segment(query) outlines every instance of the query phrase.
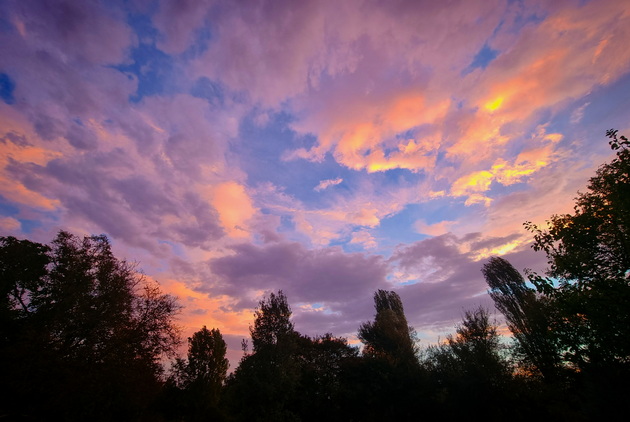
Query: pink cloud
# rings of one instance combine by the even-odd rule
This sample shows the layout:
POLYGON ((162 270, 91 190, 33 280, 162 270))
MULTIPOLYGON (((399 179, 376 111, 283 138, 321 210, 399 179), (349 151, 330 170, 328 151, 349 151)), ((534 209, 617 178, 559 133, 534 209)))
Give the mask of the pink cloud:
POLYGON ((425 234, 433 236, 437 236, 445 234, 450 231, 450 227, 457 223, 454 221, 441 221, 437 223, 432 224, 428 224, 424 221, 420 220, 414 224, 414 228, 419 232, 417 233, 425 234))
POLYGON ((331 179, 323 180, 313 189, 316 191, 321 191, 329 187, 337 185, 343 182, 343 178, 338 178, 334 179, 331 179))

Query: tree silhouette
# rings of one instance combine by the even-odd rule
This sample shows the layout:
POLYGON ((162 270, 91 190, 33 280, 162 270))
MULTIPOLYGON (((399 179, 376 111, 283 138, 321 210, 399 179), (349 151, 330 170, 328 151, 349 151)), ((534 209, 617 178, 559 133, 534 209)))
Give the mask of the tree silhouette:
POLYGON ((610 145, 616 152, 616 156, 612 161, 601 166, 594 177, 590 179, 586 192, 578 194, 573 214, 557 215, 552 216, 546 229, 542 229, 531 223, 526 223, 526 227, 534 233, 534 249, 544 251, 547 255, 549 267, 546 278, 533 274, 531 278, 539 290, 554 299, 559 316, 556 329, 566 351, 565 357, 580 368, 628 362, 630 354, 630 144, 624 136, 618 137, 616 130, 609 130, 606 135, 611 138, 610 145))
POLYGON ((535 291, 527 286, 523 277, 508 261, 500 257, 491 257, 483 267, 482 272, 490 289, 489 294, 493 300, 497 309, 505 316, 508 327, 513 334, 516 345, 516 350, 526 367, 539 371, 548 382, 557 379, 561 361, 557 338, 551 330, 551 313, 555 311, 547 298, 537 295, 535 291))
POLYGON ((161 360, 164 355, 173 356, 179 340, 178 331, 171 320, 179 309, 173 297, 161 293, 158 286, 150 283, 135 271, 132 265, 114 258, 106 236, 91 236, 80 239, 62 230, 50 246, 10 238, 0 238, 0 272, 2 279, 3 344, 0 353, 3 362, 12 362, 1 375, 3 385, 13 385, 11 392, 2 397, 8 401, 2 407, 7 414, 25 413, 36 419, 53 414, 65 420, 102 420, 121 418, 134 419, 147 409, 160 387, 161 360))
POLYGON ((297 353, 301 336, 296 332, 290 319, 291 310, 283 291, 271 293, 260 301, 255 313, 254 325, 250 327, 253 348, 253 352, 244 356, 235 372, 229 378, 227 384, 227 406, 237 420, 259 420, 263 421, 284 420, 293 420, 296 416, 291 406, 300 377, 300 367, 297 353), (241 405, 245 401, 247 406, 241 405))
POLYGON ((363 355, 370 357, 382 358, 398 364, 402 363, 413 365, 417 363, 415 338, 415 330, 409 326, 405 315, 402 303, 398 294, 392 291, 378 290, 374 295, 374 299, 376 312, 374 321, 361 324, 358 333, 358 337, 364 344, 363 355))
POLYGON ((546 277, 531 272, 530 278, 538 290, 551 300, 554 308, 553 328, 565 359, 576 369, 574 385, 580 385, 580 404, 589 418, 614 416, 614 410, 625 404, 624 390, 630 373, 630 141, 612 128, 606 134, 610 139, 609 145, 617 153, 613 160, 601 166, 590 180, 586 191, 577 195, 573 214, 553 215, 543 229, 529 222, 524 224, 534 235, 533 249, 546 252, 548 263, 546 277))
POLYGON ((442 411, 446 419, 459 420, 472 412, 474 414, 487 411, 487 400, 491 397, 494 403, 491 413, 484 416, 492 420, 502 420, 510 414, 510 410, 504 405, 509 397, 507 390, 511 381, 509 366, 503 355, 496 324, 490 321, 487 309, 480 307, 472 311, 466 311, 462 321, 456 328, 456 335, 448 335, 445 342, 439 345, 430 347, 426 350, 423 362, 433 380, 434 392, 437 401, 442 404, 442 411))
POLYGON ((410 420, 415 412, 408 403, 423 403, 419 393, 422 389, 423 376, 418 360, 414 329, 408 325, 401 300, 398 294, 392 291, 379 290, 374 293, 375 314, 374 320, 361 324, 358 331, 358 338, 364 343, 362 359, 346 371, 346 375, 354 385, 348 387, 355 389, 348 394, 348 401, 354 404, 354 409, 361 409, 361 413, 355 414, 358 419, 367 421, 388 419, 399 420, 410 420), (369 406, 357 407, 361 402, 370 404, 369 406))
POLYGON ((220 420, 224 418, 219 408, 219 402, 229 366, 229 362, 226 356, 227 346, 219 330, 215 329, 209 330, 205 326, 188 338, 188 348, 187 359, 177 359, 166 387, 165 398, 170 405, 163 410, 175 418, 175 414, 190 421, 215 420, 220 420))
POLYGON ((291 341, 295 334, 294 326, 290 319, 292 313, 286 297, 281 290, 276 294, 271 292, 268 298, 261 300, 258 307, 255 311, 254 327, 250 327, 250 331, 254 352, 259 352, 265 349, 280 345, 287 341, 291 341))

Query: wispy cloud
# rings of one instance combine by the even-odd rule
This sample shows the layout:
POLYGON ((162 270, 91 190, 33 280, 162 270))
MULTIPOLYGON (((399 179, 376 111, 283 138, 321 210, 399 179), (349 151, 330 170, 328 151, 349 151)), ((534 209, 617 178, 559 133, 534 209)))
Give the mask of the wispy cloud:
POLYGON ((334 179, 329 179, 323 180, 313 189, 318 192, 319 192, 332 186, 338 185, 343 182, 343 178, 338 178, 334 179))

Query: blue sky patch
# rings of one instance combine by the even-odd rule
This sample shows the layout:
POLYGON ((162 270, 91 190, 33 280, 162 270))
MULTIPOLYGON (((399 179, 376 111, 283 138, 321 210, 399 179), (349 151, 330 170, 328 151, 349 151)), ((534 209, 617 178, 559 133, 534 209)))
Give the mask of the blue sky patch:
POLYGON ((13 94, 15 89, 15 84, 13 80, 5 73, 0 73, 0 97, 5 103, 10 105, 14 103, 15 99, 13 94))
POLYGON ((493 49, 487 44, 485 44, 474 57, 471 63, 462 73, 463 76, 479 68, 484 69, 499 55, 499 51, 493 49))

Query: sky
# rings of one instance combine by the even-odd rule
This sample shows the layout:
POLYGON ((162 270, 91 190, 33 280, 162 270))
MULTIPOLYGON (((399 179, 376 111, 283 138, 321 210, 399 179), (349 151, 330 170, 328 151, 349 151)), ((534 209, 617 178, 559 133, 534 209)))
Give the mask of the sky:
POLYGON ((271 291, 283 290, 290 302, 297 331, 310 336, 330 332, 355 342, 358 325, 373 318, 373 294, 379 288, 399 293, 408 319, 425 346, 452 331, 466 309, 492 305, 480 269, 490 256, 504 256, 518 269, 544 270, 547 258, 531 249, 532 236, 522 226, 526 220, 542 225, 553 214, 571 212, 577 191, 583 191, 597 167, 613 157, 604 134, 611 127, 630 134, 630 2, 623 0, 559 1, 495 0, 435 1, 311 1, 5 0, 0 3, 0 234, 49 243, 61 228, 78 235, 107 234, 117 256, 138 263, 138 268, 183 306, 177 322, 185 338, 204 325, 222 330, 234 366, 258 301, 271 291))

